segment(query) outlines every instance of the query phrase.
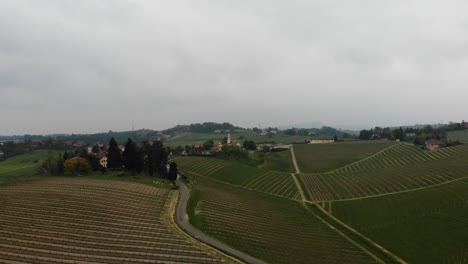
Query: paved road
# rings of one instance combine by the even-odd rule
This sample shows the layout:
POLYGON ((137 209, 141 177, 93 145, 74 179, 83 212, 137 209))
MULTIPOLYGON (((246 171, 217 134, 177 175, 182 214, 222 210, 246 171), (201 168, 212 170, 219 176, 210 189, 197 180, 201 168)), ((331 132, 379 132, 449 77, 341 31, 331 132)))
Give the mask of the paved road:
POLYGON ((185 211, 190 194, 188 189, 186 185, 179 180, 180 191, 181 195, 180 200, 177 206, 176 213, 176 220, 180 227, 193 236, 199 240, 228 254, 248 263, 255 264, 267 264, 266 262, 262 261, 230 247, 223 243, 213 238, 208 236, 197 229, 190 224, 187 219, 185 211))

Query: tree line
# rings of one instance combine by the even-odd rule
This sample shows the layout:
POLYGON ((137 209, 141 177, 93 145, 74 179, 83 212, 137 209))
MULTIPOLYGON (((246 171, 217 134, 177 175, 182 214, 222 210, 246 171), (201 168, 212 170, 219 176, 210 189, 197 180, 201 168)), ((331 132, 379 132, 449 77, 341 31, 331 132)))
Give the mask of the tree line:
POLYGON ((359 139, 363 140, 376 139, 384 139, 405 141, 413 141, 416 145, 422 144, 424 140, 433 139, 442 139, 446 137, 446 132, 449 126, 443 126, 435 127, 428 125, 422 127, 408 127, 404 128, 400 127, 391 129, 390 127, 381 128, 383 127, 377 127, 367 130, 361 130, 359 134, 359 139))
POLYGON ((84 147, 73 152, 65 152, 63 156, 60 152, 57 156, 50 155, 42 164, 39 169, 40 174, 57 175, 62 175, 65 173, 80 175, 86 174, 92 171, 100 171, 105 174, 107 169, 119 171, 125 171, 133 175, 145 175, 158 177, 168 179, 174 182, 177 177, 177 165, 173 162, 168 166, 168 161, 169 153, 161 141, 155 141, 151 144, 145 140, 142 144, 136 144, 132 139, 128 138, 123 151, 119 147, 119 145, 115 139, 111 138, 107 152, 107 168, 102 167, 96 153, 104 150, 94 146, 90 154, 84 147))

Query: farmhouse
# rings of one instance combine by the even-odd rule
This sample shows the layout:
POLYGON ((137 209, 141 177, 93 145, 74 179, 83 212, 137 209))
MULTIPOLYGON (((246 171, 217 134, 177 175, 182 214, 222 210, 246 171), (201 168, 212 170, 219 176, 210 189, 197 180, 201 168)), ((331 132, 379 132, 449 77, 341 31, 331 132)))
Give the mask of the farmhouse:
POLYGON ((426 140, 425 142, 425 146, 427 150, 432 151, 440 149, 444 147, 445 146, 445 142, 441 140, 426 140))
POLYGON ((310 139, 309 142, 309 144, 320 144, 329 143, 333 143, 336 141, 333 139, 310 139))
POLYGON ((101 150, 100 152, 99 150, 99 152, 95 154, 95 156, 99 162, 99 163, 103 168, 107 168, 108 163, 108 159, 106 153, 107 152, 105 152, 101 150))

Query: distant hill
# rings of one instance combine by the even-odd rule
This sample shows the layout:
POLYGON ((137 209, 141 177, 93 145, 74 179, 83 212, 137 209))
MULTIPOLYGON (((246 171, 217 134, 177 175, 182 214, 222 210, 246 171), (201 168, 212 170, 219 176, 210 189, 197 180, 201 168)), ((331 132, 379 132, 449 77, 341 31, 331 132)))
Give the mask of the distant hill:
POLYGON ((113 136, 116 140, 116 141, 122 144, 129 138, 137 142, 148 141, 152 141, 160 139, 168 139, 188 133, 211 133, 215 130, 235 130, 244 129, 228 123, 222 123, 207 122, 203 123, 198 123, 187 125, 179 125, 165 130, 159 131, 148 129, 143 129, 132 131, 127 131, 115 132, 113 131, 89 134, 60 134, 38 135, 28 135, 0 136, 0 140, 45 140, 51 138, 64 141, 81 142, 79 143, 91 144, 99 142, 107 144, 113 136))
POLYGON ((336 135, 341 139, 348 135, 349 138, 357 134, 355 131, 341 130, 325 126, 318 128, 308 128, 279 130, 275 128, 264 129, 268 132, 268 136, 260 135, 261 129, 256 128, 250 129, 244 128, 228 123, 205 122, 186 125, 178 125, 164 130, 158 131, 150 129, 143 129, 132 131, 125 131, 115 132, 113 131, 89 134, 60 134, 38 135, 8 136, 0 136, 0 140, 45 140, 50 138, 67 142, 87 144, 92 144, 98 142, 107 144, 113 136, 118 143, 122 144, 126 142, 128 138, 132 138, 135 142, 152 141, 161 139, 169 145, 173 146, 200 143, 210 139, 220 142, 229 130, 234 140, 253 140, 258 143, 274 142, 279 143, 289 143, 303 141, 305 138, 313 136, 322 137, 332 137, 336 135))

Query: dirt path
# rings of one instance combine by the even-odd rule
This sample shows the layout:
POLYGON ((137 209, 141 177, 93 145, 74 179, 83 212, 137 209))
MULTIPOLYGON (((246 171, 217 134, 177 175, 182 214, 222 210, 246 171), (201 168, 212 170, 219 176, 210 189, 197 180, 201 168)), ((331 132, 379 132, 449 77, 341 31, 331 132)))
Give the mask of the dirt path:
POLYGON ((291 146, 291 154, 293 163, 297 174, 300 174, 301 173, 297 163, 294 150, 293 145, 294 144, 289 145, 291 146))
MULTIPOLYGON (((330 217, 334 221, 336 225, 340 225, 349 231, 360 237, 363 240, 365 240, 370 244, 379 250, 383 252, 392 258, 393 258, 394 261, 399 263, 406 264, 406 262, 402 259, 386 249, 372 240, 368 237, 362 234, 355 229, 351 227, 332 215, 327 212, 326 210, 319 206, 317 206, 317 208, 330 217)), ((381 260, 369 251, 361 246, 360 243, 354 242, 354 240, 350 238, 342 232, 335 228, 332 223, 328 223, 330 222, 325 220, 323 221, 328 224, 336 231, 343 234, 344 236, 348 238, 355 243, 361 248, 362 248, 368 253, 372 256, 381 261, 381 260)), ((312 205, 315 205, 315 203, 308 201, 305 202, 312 205)))
POLYGON ((194 227, 189 223, 188 218, 185 211, 189 197, 190 193, 186 185, 179 180, 180 192, 181 196, 176 211, 176 220, 179 226, 186 232, 197 239, 207 244, 241 260, 247 263, 258 264, 267 264, 266 262, 262 261, 244 253, 233 248, 203 233, 199 230, 194 227))
POLYGON ((295 174, 291 174, 292 177, 301 196, 302 202, 305 203, 303 202, 307 201, 307 199, 305 195, 301 185, 295 174))

